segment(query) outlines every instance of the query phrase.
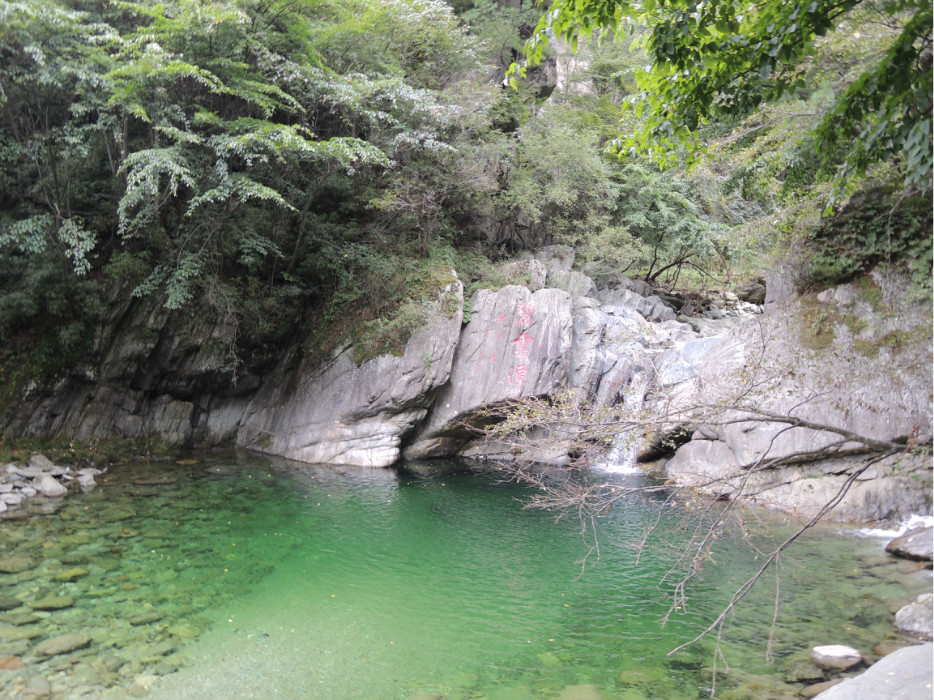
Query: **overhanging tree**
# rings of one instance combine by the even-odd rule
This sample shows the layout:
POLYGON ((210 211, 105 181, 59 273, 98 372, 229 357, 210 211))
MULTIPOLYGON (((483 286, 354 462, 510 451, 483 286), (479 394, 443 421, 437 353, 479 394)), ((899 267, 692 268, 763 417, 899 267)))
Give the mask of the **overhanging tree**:
POLYGON ((776 102, 807 84, 807 60, 814 52, 817 39, 843 24, 857 11, 871 13, 878 30, 892 33, 888 49, 862 63, 853 81, 841 86, 832 106, 813 131, 815 154, 837 167, 837 193, 845 193, 870 165, 897 157, 901 162, 904 184, 909 191, 930 190, 932 169, 932 7, 928 0, 816 0, 791 3, 773 0, 753 4, 734 0, 554 0, 525 47, 525 61, 512 69, 519 72, 540 60, 551 38, 560 37, 576 49, 579 38, 593 35, 618 37, 628 30, 644 31, 642 42, 651 59, 651 66, 637 76, 638 91, 626 104, 640 117, 637 128, 613 141, 612 149, 619 153, 646 153, 663 165, 682 159, 691 164, 703 150, 703 125, 713 120, 733 120, 750 114, 765 102, 776 102))

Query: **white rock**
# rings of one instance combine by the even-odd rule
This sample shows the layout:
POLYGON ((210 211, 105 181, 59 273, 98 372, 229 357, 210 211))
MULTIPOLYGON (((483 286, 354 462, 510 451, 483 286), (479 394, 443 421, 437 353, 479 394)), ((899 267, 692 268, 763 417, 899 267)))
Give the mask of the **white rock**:
POLYGON ((16 476, 28 478, 36 478, 40 477, 44 474, 43 470, 36 466, 21 467, 10 463, 7 467, 7 473, 16 476))
POLYGON ((842 645, 828 645, 811 648, 811 659, 819 666, 826 669, 841 670, 845 670, 862 662, 863 658, 860 652, 854 648, 842 645))
POLYGON ((34 486, 37 491, 43 495, 49 497, 58 497, 62 496, 67 492, 67 488, 58 482, 53 476, 47 474, 42 476, 36 481, 34 481, 34 486))
POLYGON ((21 504, 25 497, 20 493, 4 493, 0 495, 0 503, 3 503, 7 505, 13 505, 13 506, 21 504))
POLYGON ((93 475, 91 474, 80 474, 77 479, 82 491, 90 491, 94 489, 97 485, 93 475))

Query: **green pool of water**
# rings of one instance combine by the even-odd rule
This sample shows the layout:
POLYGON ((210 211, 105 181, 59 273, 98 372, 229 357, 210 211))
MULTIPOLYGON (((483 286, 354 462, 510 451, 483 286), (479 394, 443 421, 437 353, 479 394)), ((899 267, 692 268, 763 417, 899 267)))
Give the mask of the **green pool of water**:
POLYGON ((710 638, 670 657, 666 654, 704 629, 762 560, 745 536, 761 547, 793 531, 781 518, 746 514, 746 527, 727 527, 688 593, 687 605, 662 626, 676 575, 661 583, 682 543, 705 521, 699 512, 647 498, 626 502, 598 521, 600 550, 591 552, 578 520, 521 508, 528 489, 457 464, 437 464, 393 471, 310 467, 250 457, 206 455, 185 464, 129 465, 112 469, 94 493, 70 496, 56 513, 0 522, 0 555, 29 557, 36 565, 16 574, 0 574, 3 594, 25 605, 0 614, 0 656, 17 656, 25 667, 0 671, 0 697, 14 697, 24 679, 42 674, 63 697, 119 697, 127 690, 155 698, 481 698, 676 699, 709 697, 714 659, 719 658, 717 684, 721 697, 778 697, 815 644, 847 643, 867 653, 892 630, 891 602, 930 587, 930 572, 901 569, 882 550, 882 543, 823 528, 804 537, 781 561, 779 582, 769 573, 725 625, 719 657, 710 638), (87 648, 45 660, 34 653, 39 641, 76 630, 93 639, 87 648), (39 619, 16 626, 6 619, 48 595, 74 597, 72 607, 34 613, 39 619), (777 590, 780 607, 768 658, 766 653, 777 590), (657 521, 656 529, 640 554, 632 545, 657 521), (76 569, 86 572, 66 581, 60 576, 76 569))

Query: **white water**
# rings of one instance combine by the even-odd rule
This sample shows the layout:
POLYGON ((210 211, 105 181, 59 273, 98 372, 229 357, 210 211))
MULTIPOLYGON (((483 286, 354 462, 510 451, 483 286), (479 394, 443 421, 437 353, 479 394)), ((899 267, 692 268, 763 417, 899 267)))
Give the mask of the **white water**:
POLYGON ((891 539, 902 535, 915 528, 934 526, 934 516, 929 516, 915 514, 900 524, 897 529, 869 528, 862 528, 855 531, 856 535, 873 538, 884 538, 891 539))

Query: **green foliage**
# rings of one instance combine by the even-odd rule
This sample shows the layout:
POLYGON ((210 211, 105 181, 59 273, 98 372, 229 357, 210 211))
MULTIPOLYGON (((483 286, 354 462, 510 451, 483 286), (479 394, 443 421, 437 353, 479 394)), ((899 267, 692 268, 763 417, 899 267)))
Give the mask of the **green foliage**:
POLYGON ((70 324, 55 297, 77 299, 88 308, 69 311, 75 319, 90 319, 97 299, 113 292, 158 297, 166 307, 208 309, 240 333, 239 342, 261 346, 299 328, 304 309, 334 303, 327 315, 333 322, 352 301, 380 294, 388 242, 406 247, 413 238, 427 251, 437 234, 450 235, 448 212, 438 210, 427 234, 406 229, 410 219, 371 225, 374 200, 397 201, 412 173, 434 171, 456 161, 452 143, 464 133, 473 111, 441 92, 475 66, 474 41, 446 4, 433 0, 238 3, 227 0, 120 0, 114 3, 0 1, 0 45, 5 57, 0 79, 0 116, 10 127, 0 133, 0 338, 37 324, 37 314, 47 312, 50 328, 70 324), (400 168, 400 178, 386 177, 391 168, 400 168))
MULTIPOLYGON (((653 0, 639 3, 628 0, 557 0, 540 20, 532 38, 526 43, 524 67, 540 61, 550 36, 564 37, 576 50, 579 38, 595 33, 620 35, 628 28, 644 28, 641 41, 651 55, 652 67, 638 76, 639 92, 627 103, 639 119, 635 129, 613 144, 617 153, 646 153, 664 166, 681 158, 693 163, 704 150, 704 125, 710 120, 730 121, 749 115, 763 103, 778 102, 809 87, 809 59, 819 38, 853 18, 862 4, 854 1, 816 0, 807 4, 771 0, 753 5, 735 0, 721 0, 700 4, 684 0, 653 0)), ((910 189, 930 189, 932 160, 931 119, 931 51, 932 7, 926 0, 884 0, 871 6, 892 40, 884 53, 867 62, 839 93, 813 133, 816 153, 828 164, 842 143, 846 152, 839 175, 841 191, 871 164, 901 153, 905 165, 904 184, 910 189)))
POLYGON ((911 276, 914 287, 930 291, 931 285, 931 272, 934 257, 930 232, 932 228, 932 200, 930 194, 902 197, 884 185, 858 192, 837 215, 823 220, 807 241, 810 252, 810 265, 806 284, 812 287, 821 288, 848 281, 880 264, 899 266, 911 276))
POLYGON ((725 226, 704 218, 696 200, 691 195, 689 182, 675 175, 663 173, 653 166, 629 162, 623 166, 619 175, 619 194, 625 203, 623 222, 631 234, 640 239, 654 252, 645 277, 650 280, 656 279, 669 268, 680 266, 698 257, 726 257, 730 254, 723 235, 725 226), (660 261, 660 253, 665 253, 660 261))

